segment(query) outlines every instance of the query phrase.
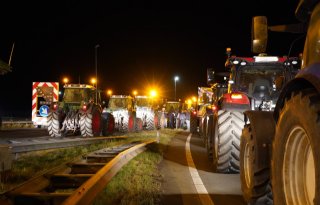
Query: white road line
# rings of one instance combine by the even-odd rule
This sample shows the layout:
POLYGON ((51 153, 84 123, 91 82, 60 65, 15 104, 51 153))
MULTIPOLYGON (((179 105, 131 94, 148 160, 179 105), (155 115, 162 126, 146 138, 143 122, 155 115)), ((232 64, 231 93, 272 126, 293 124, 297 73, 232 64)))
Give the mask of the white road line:
POLYGON ((188 138, 187 139, 185 147, 186 153, 186 157, 189 168, 189 171, 191 175, 193 182, 199 195, 200 201, 201 199, 202 204, 207 205, 214 205, 214 204, 203 183, 196 168, 191 154, 190 147, 190 141, 192 134, 189 134, 188 138))

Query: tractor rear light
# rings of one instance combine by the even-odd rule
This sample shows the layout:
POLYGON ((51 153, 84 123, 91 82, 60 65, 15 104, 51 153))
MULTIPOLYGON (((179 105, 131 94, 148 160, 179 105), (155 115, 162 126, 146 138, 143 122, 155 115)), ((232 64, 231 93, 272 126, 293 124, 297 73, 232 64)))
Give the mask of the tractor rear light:
POLYGON ((239 64, 243 66, 247 64, 245 61, 243 61, 239 64))
POLYGON ((53 104, 53 110, 56 110, 58 108, 58 104, 54 103, 56 104, 53 104))
POLYGON ((213 105, 212 106, 212 110, 215 111, 217 110, 217 106, 213 105))

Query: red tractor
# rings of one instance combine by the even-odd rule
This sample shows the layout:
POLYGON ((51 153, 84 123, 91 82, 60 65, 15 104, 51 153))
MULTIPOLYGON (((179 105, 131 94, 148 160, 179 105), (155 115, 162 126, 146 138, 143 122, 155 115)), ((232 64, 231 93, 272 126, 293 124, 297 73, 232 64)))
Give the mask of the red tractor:
POLYGON ((262 46, 253 44, 253 49, 257 49, 266 48, 267 37, 268 31, 291 32, 298 34, 295 41, 306 35, 303 52, 301 69, 294 78, 285 84, 279 96, 273 113, 261 111, 249 111, 245 112, 247 121, 241 137, 240 162, 240 170, 241 186, 244 198, 250 204, 276 204, 291 205, 320 204, 320 151, 319 147, 320 143, 320 123, 319 119, 320 107, 320 57, 319 53, 320 31, 320 0, 300 0, 295 14, 300 23, 278 26, 268 26, 266 16, 253 17, 253 42, 263 42, 262 46))
POLYGON ((240 168, 240 143, 242 130, 245 123, 244 112, 248 110, 273 111, 282 88, 283 83, 275 83, 279 81, 286 82, 292 79, 300 69, 299 58, 293 57, 285 57, 269 56, 262 54, 252 57, 243 57, 231 56, 231 49, 227 49, 228 59, 227 57, 226 67, 229 71, 228 90, 217 102, 217 108, 212 123, 207 124, 211 132, 210 137, 213 137, 209 141, 212 147, 213 161, 215 171, 221 173, 238 173, 240 168))

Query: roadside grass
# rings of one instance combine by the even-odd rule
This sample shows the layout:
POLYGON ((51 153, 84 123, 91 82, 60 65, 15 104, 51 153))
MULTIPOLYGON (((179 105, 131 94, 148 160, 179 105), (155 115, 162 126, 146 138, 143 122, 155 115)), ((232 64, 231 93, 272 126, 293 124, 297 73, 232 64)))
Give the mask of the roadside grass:
MULTIPOLYGON (((61 164, 69 162, 91 152, 107 147, 111 147, 130 142, 142 140, 155 139, 157 138, 157 132, 159 132, 160 138, 160 143, 155 146, 153 144, 147 152, 141 154, 137 159, 135 158, 132 163, 137 165, 130 168, 125 168, 129 170, 135 168, 145 170, 141 173, 154 173, 147 169, 157 169, 153 167, 161 158, 163 145, 166 145, 174 134, 174 130, 153 130, 149 131, 127 133, 124 135, 129 137, 121 140, 115 140, 92 145, 58 149, 32 152, 21 155, 18 159, 12 162, 12 168, 9 173, 2 174, 0 184, 0 192, 2 193, 20 184, 34 176, 46 170, 48 170, 61 164)), ((137 173, 137 177, 141 174, 137 173)), ((119 191, 115 191, 120 193, 119 191)))
POLYGON ((134 158, 117 173, 112 179, 105 189, 99 194, 94 203, 94 205, 106 205, 117 204, 121 205, 150 204, 159 204, 160 200, 162 177, 158 168, 158 164, 162 161, 164 152, 168 143, 169 143, 171 139, 178 131, 176 130, 165 129, 159 131, 160 138, 159 143, 155 143, 150 145, 147 150, 134 158))
POLYGON ((58 165, 72 161, 81 156, 89 153, 93 151, 107 147, 111 147, 130 142, 154 139, 158 139, 160 143, 156 143, 149 145, 147 150, 136 157, 123 167, 111 181, 106 188, 97 198, 94 204, 98 205, 113 204, 157 204, 160 196, 161 176, 157 166, 161 161, 167 145, 173 136, 180 131, 168 129, 158 130, 127 133, 124 135, 129 137, 122 140, 117 140, 85 146, 33 152, 23 155, 17 160, 13 161, 11 172, 0 183, 0 192, 4 192, 19 184, 44 171, 52 168, 58 165))

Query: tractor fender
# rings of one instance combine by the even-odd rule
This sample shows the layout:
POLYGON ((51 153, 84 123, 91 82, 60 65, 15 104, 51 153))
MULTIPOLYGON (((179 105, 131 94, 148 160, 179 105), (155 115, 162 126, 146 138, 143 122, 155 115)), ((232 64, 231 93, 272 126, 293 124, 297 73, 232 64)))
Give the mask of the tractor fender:
POLYGON ((286 99, 289 99, 293 93, 303 90, 307 89, 312 88, 316 89, 319 94, 320 92, 320 63, 316 63, 300 71, 296 76, 296 77, 287 83, 282 90, 278 99, 276 107, 274 111, 274 118, 277 123, 278 120, 280 111, 284 106, 286 99))
POLYGON ((257 151, 258 157, 257 155, 258 162, 256 162, 257 167, 265 167, 266 163, 269 167, 270 163, 272 146, 272 141, 274 137, 275 133, 275 122, 273 116, 273 112, 267 111, 253 111, 249 110, 244 112, 245 117, 245 121, 249 121, 250 125, 252 129, 251 131, 253 136, 255 139, 257 147, 257 151))

